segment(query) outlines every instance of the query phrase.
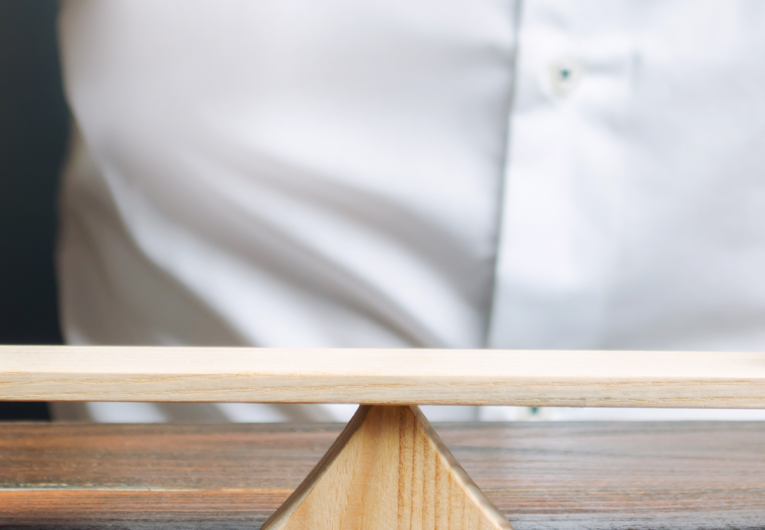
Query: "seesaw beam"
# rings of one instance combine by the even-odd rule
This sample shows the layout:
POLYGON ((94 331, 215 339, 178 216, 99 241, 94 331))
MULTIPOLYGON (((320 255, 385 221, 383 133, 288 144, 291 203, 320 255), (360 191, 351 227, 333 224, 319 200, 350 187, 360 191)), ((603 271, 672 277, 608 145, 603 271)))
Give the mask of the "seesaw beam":
POLYGON ((296 349, 34 346, 1 346, 0 351, 0 400, 39 401, 130 401, 209 402, 415 404, 727 408, 765 408, 765 353, 713 352, 433 350, 296 349))

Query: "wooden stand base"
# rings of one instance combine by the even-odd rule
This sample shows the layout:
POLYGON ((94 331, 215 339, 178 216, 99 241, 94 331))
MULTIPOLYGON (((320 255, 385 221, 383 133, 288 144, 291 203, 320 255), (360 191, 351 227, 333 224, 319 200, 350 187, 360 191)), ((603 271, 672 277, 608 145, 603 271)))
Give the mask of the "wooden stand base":
POLYGON ((263 525, 262 530, 388 530, 392 529, 423 530, 511 530, 510 524, 463 470, 437 435, 417 406, 361 406, 347 426, 322 459, 290 497, 263 525))

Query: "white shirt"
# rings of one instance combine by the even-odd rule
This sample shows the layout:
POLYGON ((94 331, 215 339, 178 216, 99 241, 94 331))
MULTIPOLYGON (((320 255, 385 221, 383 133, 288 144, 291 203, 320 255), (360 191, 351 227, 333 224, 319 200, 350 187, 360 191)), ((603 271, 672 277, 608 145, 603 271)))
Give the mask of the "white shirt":
MULTIPOLYGON (((60 19, 63 70, 76 130, 64 184, 59 259, 64 330, 69 342, 79 344, 249 345, 283 347, 374 347, 765 350, 765 3, 758 0, 577 0, 278 0, 66 0, 60 19)), ((215 409, 229 419, 346 418, 350 409, 300 409, 231 405, 215 409)), ((137 405, 157 418, 178 419, 172 411, 137 405)), ((481 418, 513 417, 512 409, 486 409, 481 418)), ((559 410, 550 417, 595 417, 589 412, 559 410)), ((449 417, 476 417, 474 412, 449 410, 449 417)))

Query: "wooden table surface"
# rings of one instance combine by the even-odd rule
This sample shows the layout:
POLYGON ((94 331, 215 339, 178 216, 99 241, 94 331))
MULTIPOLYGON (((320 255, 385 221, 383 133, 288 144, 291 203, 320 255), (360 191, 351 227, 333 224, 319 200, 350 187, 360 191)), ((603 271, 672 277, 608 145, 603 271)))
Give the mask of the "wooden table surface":
MULTIPOLYGON (((301 481, 339 433, 341 425, 99 425, 0 423, 0 524, 1 528, 52 529, 256 529, 301 481)), ((545 529, 765 529, 765 423, 744 422, 435 424, 436 430, 468 472, 518 530, 545 529)))

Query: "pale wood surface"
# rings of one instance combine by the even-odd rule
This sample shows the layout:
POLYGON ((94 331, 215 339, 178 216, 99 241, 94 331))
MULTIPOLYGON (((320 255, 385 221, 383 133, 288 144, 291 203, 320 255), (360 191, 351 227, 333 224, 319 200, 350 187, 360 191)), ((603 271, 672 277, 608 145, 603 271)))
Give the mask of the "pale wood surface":
POLYGON ((323 458, 295 491, 263 526, 263 530, 302 530, 307 529, 348 530, 386 530, 395 528, 414 530, 512 530, 510 524, 462 469, 417 407, 401 406, 362 406, 323 458))
MULTIPOLYGON (((253 425, 138 425, 0 424, 0 527, 4 530, 257 530, 312 469, 344 428, 341 424, 253 425)), ((765 422, 609 422, 557 423, 515 422, 502 424, 481 423, 433 424, 439 435, 472 478, 517 530, 760 530, 765 526, 765 422)))
POLYGON ((59 401, 130 401, 433 404, 558 406, 765 408, 765 353, 709 352, 434 350, 308 350, 231 348, 87 347, 0 346, 0 400, 59 401))

